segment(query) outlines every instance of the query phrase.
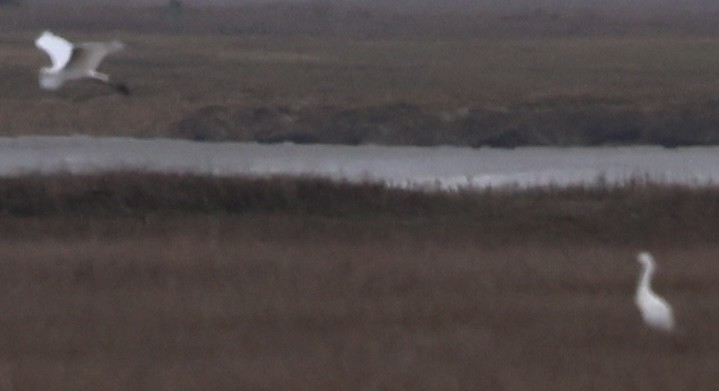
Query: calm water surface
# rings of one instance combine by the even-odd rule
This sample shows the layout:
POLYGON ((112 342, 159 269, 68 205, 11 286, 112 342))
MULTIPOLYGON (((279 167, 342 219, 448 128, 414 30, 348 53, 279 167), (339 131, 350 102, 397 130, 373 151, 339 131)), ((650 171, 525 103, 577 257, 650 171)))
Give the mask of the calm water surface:
POLYGON ((178 172, 230 176, 263 176, 272 175, 315 176, 354 181, 380 181, 392 186, 452 189, 471 187, 506 186, 530 187, 534 186, 584 184, 621 184, 633 178, 701 186, 719 183, 719 147, 695 147, 668 149, 657 147, 609 147, 583 148, 530 147, 510 150, 481 148, 445 147, 330 146, 326 145, 263 145, 252 143, 204 143, 164 139, 99 138, 77 137, 38 137, 0 138, 0 175, 10 176, 28 173, 48 173, 61 172, 82 173, 124 169, 158 172, 178 172))

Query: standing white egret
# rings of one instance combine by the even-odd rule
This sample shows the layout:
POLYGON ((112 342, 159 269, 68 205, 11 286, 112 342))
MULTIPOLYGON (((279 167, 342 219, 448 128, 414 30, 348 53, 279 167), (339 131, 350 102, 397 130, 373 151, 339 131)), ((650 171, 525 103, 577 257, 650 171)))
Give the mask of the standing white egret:
POLYGON ((637 256, 637 260, 641 264, 643 269, 639 279, 635 298, 635 302, 638 307, 644 321, 649 327, 666 332, 671 332, 674 328, 674 318, 671 306, 661 297, 652 291, 650 284, 655 268, 655 263, 653 258, 649 252, 640 252, 637 256))
POLYGON ((123 49, 124 45, 120 41, 100 42, 88 42, 74 45, 65 39, 54 34, 49 31, 45 31, 36 39, 35 43, 38 48, 44 50, 49 56, 52 62, 52 67, 44 67, 39 70, 39 84, 43 89, 52 90, 57 90, 67 81, 77 80, 88 78, 100 81, 112 87, 117 91, 126 95, 130 94, 128 89, 123 83, 112 83, 108 75, 95 71, 106 55, 123 49))

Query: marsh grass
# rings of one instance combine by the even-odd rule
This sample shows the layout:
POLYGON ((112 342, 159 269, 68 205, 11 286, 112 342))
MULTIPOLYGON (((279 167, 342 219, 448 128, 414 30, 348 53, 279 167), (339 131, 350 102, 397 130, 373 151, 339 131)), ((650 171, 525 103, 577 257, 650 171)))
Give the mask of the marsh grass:
POLYGON ((125 173, 90 176, 26 177, 0 180, 0 326, 0 382, 13 389, 183 389, 424 388, 548 390, 581 388, 624 389, 639 385, 657 390, 708 389, 717 381, 716 279, 719 275, 716 229, 718 192, 714 189, 673 188, 641 183, 608 189, 550 189, 522 192, 507 190, 449 193, 415 193, 378 187, 284 178, 256 180, 125 173), (682 335, 666 337, 644 328, 631 300, 638 267, 633 257, 638 249, 652 250, 660 266, 654 286, 674 305, 682 335))
POLYGON ((338 218, 342 219, 417 222, 423 224, 437 221, 449 230, 470 231, 478 238, 494 239, 528 235, 549 239, 565 238, 606 240, 612 242, 632 242, 671 235, 684 240, 714 241, 719 217, 719 191, 714 187, 689 187, 657 184, 637 179, 621 185, 534 188, 530 189, 500 188, 480 190, 438 191, 393 189, 378 183, 334 182, 326 179, 281 177, 259 178, 213 177, 184 174, 159 174, 117 171, 99 174, 77 175, 30 175, 0 179, 0 215, 9 218, 75 218, 85 216, 92 218, 152 218, 157 216, 196 215, 224 216, 283 215, 313 218, 338 218))

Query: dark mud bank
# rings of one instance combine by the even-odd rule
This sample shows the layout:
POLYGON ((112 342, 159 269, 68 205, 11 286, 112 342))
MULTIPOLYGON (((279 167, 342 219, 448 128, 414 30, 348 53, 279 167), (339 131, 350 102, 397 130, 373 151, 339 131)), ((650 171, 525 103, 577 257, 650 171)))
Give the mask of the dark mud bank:
POLYGON ((170 132, 173 136, 195 140, 214 141, 254 141, 264 143, 292 142, 299 143, 410 145, 428 146, 435 145, 459 145, 477 147, 485 146, 506 148, 549 145, 567 146, 630 145, 660 145, 668 147, 719 144, 719 100, 649 109, 622 102, 603 100, 555 99, 526 103, 512 107, 493 105, 459 108, 452 110, 435 110, 412 104, 401 103, 378 106, 354 107, 321 106, 317 107, 267 106, 242 107, 224 106, 207 106, 193 112, 171 125, 170 132))

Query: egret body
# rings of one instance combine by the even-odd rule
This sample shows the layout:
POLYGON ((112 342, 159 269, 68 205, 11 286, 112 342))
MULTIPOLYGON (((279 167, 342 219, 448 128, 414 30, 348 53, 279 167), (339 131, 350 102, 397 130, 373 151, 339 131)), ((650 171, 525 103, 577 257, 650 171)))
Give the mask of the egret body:
POLYGON ((642 268, 636 292, 635 302, 646 325, 654 329, 666 332, 670 332, 674 330, 675 323, 672 309, 668 302, 654 292, 651 287, 651 279, 655 270, 655 263, 653 258, 649 252, 640 252, 637 256, 637 260, 641 264, 642 268))

